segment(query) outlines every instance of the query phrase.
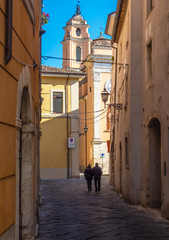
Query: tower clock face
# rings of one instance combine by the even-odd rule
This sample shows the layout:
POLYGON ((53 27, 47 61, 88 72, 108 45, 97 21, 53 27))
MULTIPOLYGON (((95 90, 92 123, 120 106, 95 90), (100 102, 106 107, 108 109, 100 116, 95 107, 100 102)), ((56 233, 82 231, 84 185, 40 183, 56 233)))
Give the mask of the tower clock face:
POLYGON ((79 36, 81 35, 81 30, 82 29, 78 28, 76 30, 76 35, 79 36))
POLYGON ((109 94, 110 92, 111 94, 111 80, 108 80, 107 82, 106 80, 105 87, 109 94))

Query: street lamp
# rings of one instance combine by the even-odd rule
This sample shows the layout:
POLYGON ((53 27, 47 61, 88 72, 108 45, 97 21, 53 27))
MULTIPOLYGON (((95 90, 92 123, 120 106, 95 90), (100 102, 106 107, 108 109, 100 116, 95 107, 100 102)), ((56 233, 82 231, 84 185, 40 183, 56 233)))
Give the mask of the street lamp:
MULTIPOLYGON (((108 99, 108 95, 109 95, 108 91, 104 88, 104 89, 101 93, 102 101, 103 101, 105 106, 106 106, 106 103, 108 99)), ((116 104, 116 103, 112 104, 107 104, 109 107, 113 106, 114 108, 118 110, 122 110, 123 106, 121 103, 116 104)))
POLYGON ((88 130, 88 128, 85 124, 85 127, 83 128, 85 133, 86 134, 88 130))
POLYGON ((106 107, 106 103, 108 99, 109 94, 107 90, 106 89, 105 87, 104 89, 101 93, 102 100, 104 103, 104 107, 106 107))

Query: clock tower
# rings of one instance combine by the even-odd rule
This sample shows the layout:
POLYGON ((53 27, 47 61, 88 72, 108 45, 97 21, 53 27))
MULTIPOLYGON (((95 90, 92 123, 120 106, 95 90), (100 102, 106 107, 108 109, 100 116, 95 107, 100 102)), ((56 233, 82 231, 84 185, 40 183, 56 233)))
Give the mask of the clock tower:
POLYGON ((63 46, 63 68, 66 69, 75 69, 79 70, 83 67, 82 62, 90 53, 90 46, 91 40, 88 32, 89 24, 88 26, 86 19, 85 21, 81 15, 80 7, 78 3, 76 10, 76 12, 68 22, 67 22, 65 27, 62 28, 65 30, 65 33, 63 41, 61 42, 63 46))

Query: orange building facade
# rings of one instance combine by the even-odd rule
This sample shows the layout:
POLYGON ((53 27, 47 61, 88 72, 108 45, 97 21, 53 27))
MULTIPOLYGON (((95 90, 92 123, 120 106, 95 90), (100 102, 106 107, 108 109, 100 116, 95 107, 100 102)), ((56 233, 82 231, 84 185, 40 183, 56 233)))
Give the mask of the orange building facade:
POLYGON ((20 239, 24 240, 29 239, 33 239, 36 233, 37 219, 38 187, 39 165, 39 131, 40 109, 40 45, 39 34, 40 24, 41 4, 40 0, 32 1, 34 0, 1 0, 0 5, 0 70, 0 147, 1 156, 0 161, 1 165, 0 172, 0 239, 20 239))

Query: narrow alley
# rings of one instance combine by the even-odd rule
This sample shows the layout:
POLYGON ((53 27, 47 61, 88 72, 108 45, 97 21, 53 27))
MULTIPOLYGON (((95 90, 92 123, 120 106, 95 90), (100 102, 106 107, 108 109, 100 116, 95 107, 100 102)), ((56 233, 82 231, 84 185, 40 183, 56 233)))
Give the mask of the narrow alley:
POLYGON ((94 192, 94 185, 91 192, 87 191, 86 181, 82 177, 81 179, 59 180, 45 180, 41 181, 42 204, 40 208, 39 217, 39 235, 38 240, 86 240, 92 239, 93 240, 144 240, 146 239, 161 240, 169 239, 169 221, 159 216, 157 212, 153 211, 153 212, 140 206, 133 206, 126 204, 124 200, 117 195, 112 189, 108 187, 108 181, 107 177, 103 177, 102 180, 101 192, 94 192))

